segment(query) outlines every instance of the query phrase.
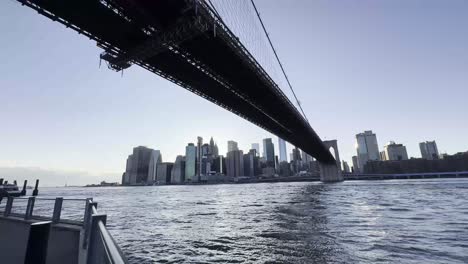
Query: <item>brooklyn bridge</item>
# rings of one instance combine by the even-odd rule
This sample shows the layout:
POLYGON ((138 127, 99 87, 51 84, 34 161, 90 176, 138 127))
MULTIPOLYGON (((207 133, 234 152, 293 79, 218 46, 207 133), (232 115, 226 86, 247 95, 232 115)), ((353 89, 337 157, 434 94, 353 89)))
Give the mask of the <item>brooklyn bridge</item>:
POLYGON ((101 60, 105 61, 111 70, 122 71, 136 64, 216 104, 291 143, 316 158, 322 165, 322 169, 332 176, 322 180, 334 181, 340 180, 342 176, 334 176, 340 169, 336 169, 339 158, 333 156, 329 150, 329 145, 323 142, 311 126, 305 115, 293 89, 258 11, 253 1, 236 1, 251 5, 253 12, 240 11, 230 7, 223 7, 222 4, 230 1, 190 0, 47 0, 17 0, 22 4, 34 9, 39 13, 72 29, 96 42, 103 51, 100 55, 101 60), (235 33, 226 23, 230 16, 251 16, 250 20, 236 17, 242 21, 251 21, 253 17, 259 20, 272 50, 271 57, 276 58, 289 87, 293 93, 299 110, 285 94, 251 48, 246 47, 243 42, 243 31, 250 31, 249 25, 244 25, 235 33))

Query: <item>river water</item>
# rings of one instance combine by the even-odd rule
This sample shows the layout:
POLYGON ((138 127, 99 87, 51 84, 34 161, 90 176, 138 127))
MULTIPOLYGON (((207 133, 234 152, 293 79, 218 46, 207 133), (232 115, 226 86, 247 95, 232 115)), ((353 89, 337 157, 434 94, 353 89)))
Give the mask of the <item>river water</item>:
POLYGON ((131 263, 447 263, 468 263, 468 179, 445 179, 436 180, 355 181, 336 184, 304 183, 271 183, 228 185, 92 188, 43 188, 40 196, 93 197, 98 203, 98 211, 108 214, 108 227, 131 263))

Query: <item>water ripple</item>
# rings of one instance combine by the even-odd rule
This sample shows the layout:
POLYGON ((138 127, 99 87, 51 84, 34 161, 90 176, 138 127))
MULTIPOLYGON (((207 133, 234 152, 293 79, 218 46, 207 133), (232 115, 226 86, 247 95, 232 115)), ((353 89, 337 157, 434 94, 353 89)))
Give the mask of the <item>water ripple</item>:
MULTIPOLYGON (((43 188, 42 196, 55 196, 94 197, 99 203, 99 211, 108 214, 108 227, 131 263, 468 263, 468 206, 468 180, 437 179, 416 181, 374 181, 350 182, 328 185, 316 183, 290 183, 190 186, 87 188, 43 188)), ((66 217, 82 217, 83 205, 71 206, 64 212, 66 217)), ((37 213, 51 213, 38 206, 37 213)))

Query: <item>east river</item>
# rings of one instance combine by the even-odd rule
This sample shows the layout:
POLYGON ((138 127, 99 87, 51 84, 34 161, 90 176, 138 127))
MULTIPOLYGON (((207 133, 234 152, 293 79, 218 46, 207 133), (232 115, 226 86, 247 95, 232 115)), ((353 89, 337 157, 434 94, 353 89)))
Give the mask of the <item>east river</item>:
MULTIPOLYGON (((305 183, 271 183, 228 185, 134 187, 78 188, 42 188, 40 196, 93 197, 98 203, 98 211, 108 215, 108 227, 131 263, 468 263, 468 179, 463 179, 432 180, 357 181, 335 184, 305 183)), ((65 215, 69 205, 66 200, 64 204, 65 215)))

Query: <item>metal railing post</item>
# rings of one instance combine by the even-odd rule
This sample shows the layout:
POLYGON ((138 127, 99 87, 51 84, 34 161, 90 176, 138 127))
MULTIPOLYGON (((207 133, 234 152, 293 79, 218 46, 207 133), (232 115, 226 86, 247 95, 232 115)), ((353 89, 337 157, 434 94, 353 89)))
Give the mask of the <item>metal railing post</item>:
POLYGON ((32 217, 35 201, 35 197, 29 197, 28 200, 26 211, 24 219, 27 220, 31 218, 32 217))
POLYGON ((90 234, 91 224, 91 219, 93 212, 93 207, 96 208, 97 208, 97 203, 92 201, 91 199, 87 199, 86 206, 84 221, 83 225, 84 229, 84 236, 82 248, 85 249, 88 247, 90 234))
POLYGON ((7 217, 11 214, 12 206, 13 206, 13 202, 14 198, 9 196, 8 198, 7 196, 7 202, 5 207, 4 216, 7 217))
POLYGON ((92 203, 93 202, 93 198, 86 198, 85 210, 84 215, 84 223, 86 224, 88 220, 89 213, 92 212, 89 209, 89 203, 92 203))
POLYGON ((25 257, 24 264, 46 264, 48 243, 50 230, 51 226, 51 221, 45 222, 39 222, 31 224, 30 227, 28 242, 25 257))
POLYGON ((95 264, 106 263, 105 256, 106 256, 105 251, 104 241, 102 241, 102 236, 99 229, 99 222, 101 222, 105 225, 106 223, 107 215, 103 214, 96 214, 91 216, 90 236, 89 243, 87 259, 87 264, 95 264))
POLYGON ((38 195, 38 191, 39 179, 36 180, 35 189, 33 191, 32 196, 37 196, 38 195))
POLYGON ((58 223, 60 221, 60 217, 62 208, 63 201, 63 197, 57 197, 55 200, 54 209, 52 219, 53 223, 58 223))
POLYGON ((27 181, 28 180, 24 180, 23 188, 21 192, 22 197, 23 196, 26 195, 27 181))

